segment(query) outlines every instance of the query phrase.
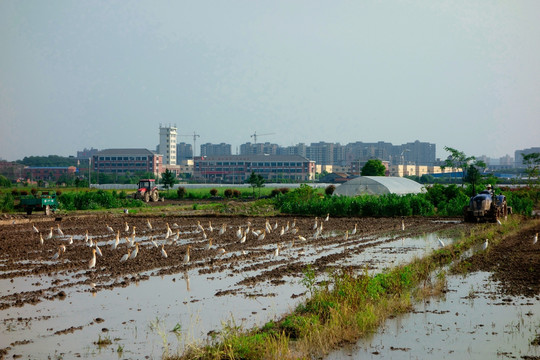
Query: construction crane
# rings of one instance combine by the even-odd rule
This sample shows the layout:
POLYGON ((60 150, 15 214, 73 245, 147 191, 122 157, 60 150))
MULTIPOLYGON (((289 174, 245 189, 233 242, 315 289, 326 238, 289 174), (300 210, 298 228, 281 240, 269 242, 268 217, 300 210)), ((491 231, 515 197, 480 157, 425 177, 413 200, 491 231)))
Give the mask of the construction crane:
POLYGON ((196 133, 194 130, 193 135, 178 135, 181 137, 193 137, 193 157, 195 157, 196 151, 196 139, 201 136, 197 134, 196 133))
POLYGON ((274 135, 276 133, 269 133, 261 134, 257 134, 255 131, 251 136, 254 140, 255 145, 257 142, 257 137, 260 136, 274 135))

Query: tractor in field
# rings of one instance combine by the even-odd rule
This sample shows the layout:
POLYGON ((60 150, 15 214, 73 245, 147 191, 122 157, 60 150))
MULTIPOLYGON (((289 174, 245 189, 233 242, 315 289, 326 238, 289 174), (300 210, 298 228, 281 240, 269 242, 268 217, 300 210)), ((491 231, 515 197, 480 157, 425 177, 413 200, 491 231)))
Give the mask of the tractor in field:
POLYGON ((159 200, 159 194, 158 189, 155 183, 155 179, 140 179, 138 185, 138 189, 134 196, 135 199, 139 199, 145 202, 151 201, 155 202, 159 200))
POLYGON ((512 208, 507 205, 506 197, 503 195, 496 195, 489 189, 485 190, 470 198, 469 205, 464 207, 464 220, 467 222, 496 222, 501 218, 505 218, 507 215, 512 213, 512 208))
POLYGON ((20 206, 25 210, 28 215, 31 215, 33 211, 44 211, 45 215, 49 215, 57 210, 58 204, 56 192, 52 191, 45 191, 35 195, 26 195, 21 197, 20 202, 20 206))

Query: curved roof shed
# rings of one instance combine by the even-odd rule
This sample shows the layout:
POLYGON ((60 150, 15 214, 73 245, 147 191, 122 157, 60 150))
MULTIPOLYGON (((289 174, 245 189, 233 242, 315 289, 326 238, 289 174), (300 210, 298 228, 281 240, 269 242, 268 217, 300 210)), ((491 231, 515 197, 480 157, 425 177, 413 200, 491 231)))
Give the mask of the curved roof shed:
POLYGON ((361 176, 348 181, 342 184, 335 189, 334 194, 336 195, 355 196, 367 194, 372 195, 377 195, 393 193, 398 195, 422 193, 426 191, 423 185, 407 178, 397 177, 375 176, 361 176))

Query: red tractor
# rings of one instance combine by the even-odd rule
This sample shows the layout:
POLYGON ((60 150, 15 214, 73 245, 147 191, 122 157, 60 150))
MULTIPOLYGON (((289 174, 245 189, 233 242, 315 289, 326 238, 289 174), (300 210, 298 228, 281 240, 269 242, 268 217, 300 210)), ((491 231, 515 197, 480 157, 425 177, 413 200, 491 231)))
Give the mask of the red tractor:
POLYGON ((147 202, 151 201, 155 202, 159 200, 159 194, 158 189, 155 183, 155 179, 140 179, 138 185, 138 189, 134 196, 135 199, 139 199, 147 202))

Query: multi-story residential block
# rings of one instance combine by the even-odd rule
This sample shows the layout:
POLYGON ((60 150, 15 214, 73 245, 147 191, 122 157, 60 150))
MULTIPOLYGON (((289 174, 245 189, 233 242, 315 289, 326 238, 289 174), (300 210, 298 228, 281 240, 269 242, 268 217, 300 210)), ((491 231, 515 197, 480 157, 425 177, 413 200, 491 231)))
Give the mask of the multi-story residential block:
POLYGON ((240 155, 277 155, 279 146, 280 145, 269 143, 270 142, 253 144, 249 142, 240 146, 240 155))
POLYGON ((269 181, 283 179, 294 181, 309 181, 315 179, 315 163, 304 157, 297 155, 231 155, 227 156, 199 157, 194 158, 194 169, 193 174, 194 178, 211 182, 242 183, 246 181, 253 172, 262 176, 265 180, 269 181))
POLYGON ((202 144, 200 148, 201 152, 201 156, 222 156, 231 155, 231 145, 229 144, 223 143, 217 144, 205 143, 207 144, 202 144))
POLYGON ((93 170, 99 173, 124 173, 128 172, 132 173, 139 172, 150 172, 157 176, 162 172, 162 160, 163 156, 146 149, 107 149, 98 152, 97 154, 93 156, 93 170))

